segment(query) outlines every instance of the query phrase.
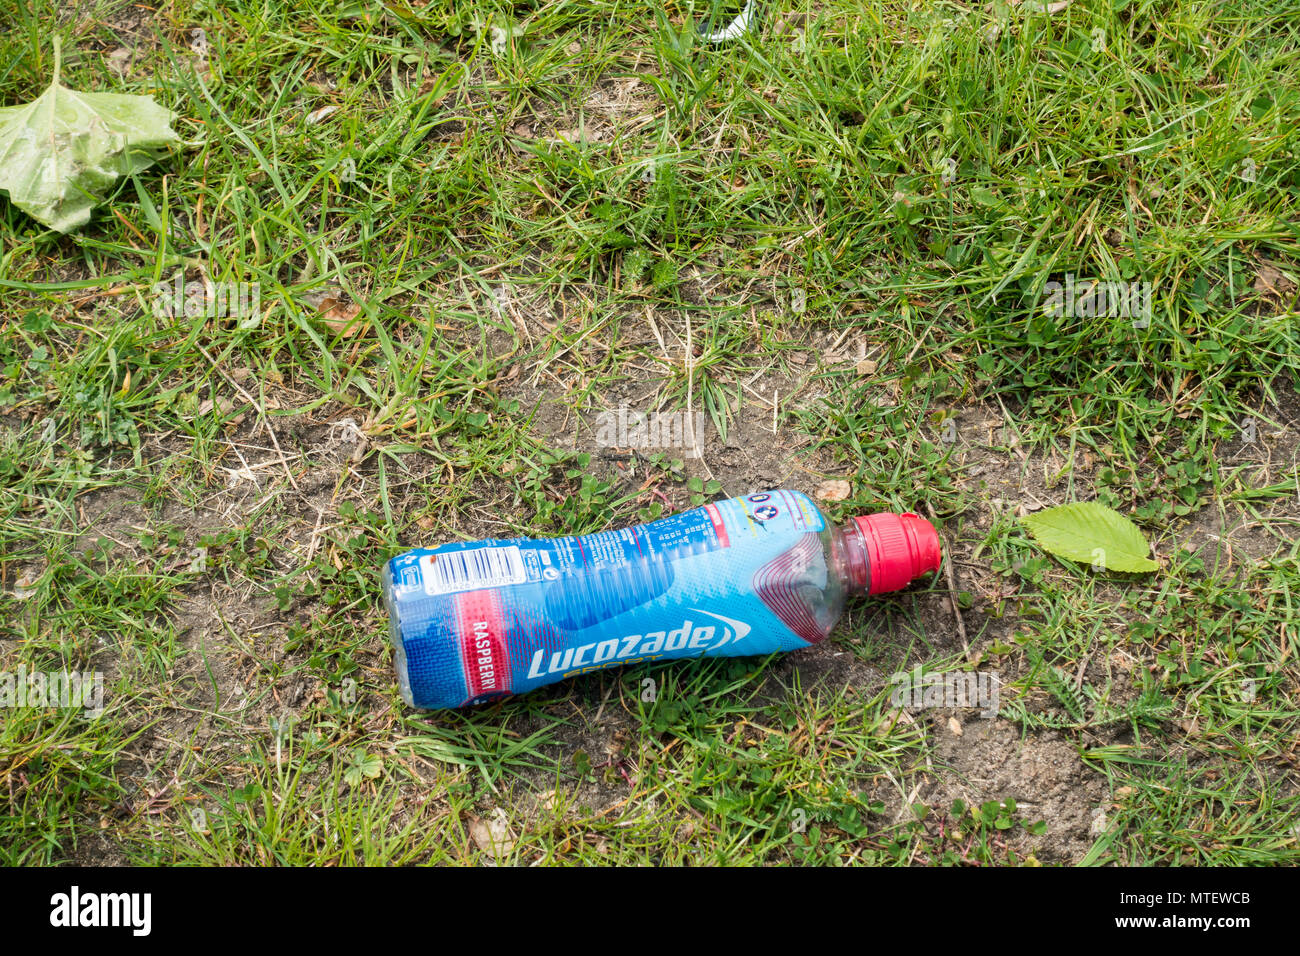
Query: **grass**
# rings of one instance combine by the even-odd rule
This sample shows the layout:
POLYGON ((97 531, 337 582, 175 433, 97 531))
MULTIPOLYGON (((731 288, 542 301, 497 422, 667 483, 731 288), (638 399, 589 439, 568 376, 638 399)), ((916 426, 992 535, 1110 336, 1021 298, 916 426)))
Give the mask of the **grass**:
POLYGON ((1080 1, 1053 15, 1000 5, 810 2, 767 6, 757 34, 713 48, 693 35, 709 3, 295 3, 55 4, 0 0, 0 104, 27 102, 48 83, 56 31, 70 87, 150 94, 176 112, 184 149, 118 187, 85 230, 59 237, 0 199, 0 670, 94 668, 106 674, 105 716, 16 708, 0 718, 0 860, 7 863, 794 862, 904 864, 1294 864, 1300 857, 1296 769, 1297 438, 1300 36, 1287 2, 1080 1), (1046 799, 1059 780, 981 777, 975 727, 953 738, 944 713, 899 715, 882 676, 917 665, 962 666, 945 579, 854 608, 830 645, 788 661, 719 661, 599 675, 475 712, 418 715, 399 702, 377 597, 381 561, 413 544, 493 535, 590 533, 758 487, 756 468, 810 492, 825 475, 851 482, 832 515, 931 506, 945 530, 972 661, 1004 676, 1004 752, 1065 754, 1071 797, 1046 799), (1153 576, 1102 574, 1042 555, 1016 520, 1017 509, 1093 497, 1134 516, 1163 560, 1153 576), (704 410, 713 434, 705 458, 600 452, 588 423, 617 404, 704 410), (183 270, 187 283, 258 283, 261 309, 251 317, 166 314, 155 287, 183 270), (1149 288, 1148 321, 1042 308, 1066 276, 1149 288), (338 319, 313 306, 326 294, 345 303, 338 319))

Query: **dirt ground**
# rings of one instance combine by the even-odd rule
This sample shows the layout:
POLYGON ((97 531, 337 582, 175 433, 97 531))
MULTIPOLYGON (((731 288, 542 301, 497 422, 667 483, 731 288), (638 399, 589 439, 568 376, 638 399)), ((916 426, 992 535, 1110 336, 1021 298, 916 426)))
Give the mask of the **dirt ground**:
MULTIPOLYGON (((251 528, 268 541, 271 564, 258 581, 201 576, 166 613, 180 647, 173 683, 176 704, 132 746, 122 776, 141 801, 166 789, 185 748, 199 747, 209 754, 245 749, 249 733, 267 734, 268 721, 325 694, 325 688, 299 675, 266 682, 263 660, 292 662, 304 652, 284 649, 289 628, 320 612, 312 600, 298 599, 283 607, 269 592, 275 575, 303 566, 349 530, 339 508, 346 501, 373 508, 377 493, 374 457, 346 407, 334 406, 275 419, 279 451, 256 419, 246 419, 228 434, 226 450, 207 472, 207 485, 183 497, 129 486, 93 491, 78 498, 79 548, 106 537, 116 553, 145 559, 137 541, 140 531, 170 526, 184 535, 176 560, 192 560, 200 537, 251 528), (223 719, 209 715, 219 704, 223 719)), ((1013 798, 1025 813, 1049 823, 1045 835, 1012 837, 1012 847, 1045 862, 1076 862, 1092 843, 1091 823, 1111 799, 1102 777, 1083 766, 1075 745, 1054 731, 1027 731, 1005 719, 984 720, 973 711, 908 712, 903 719, 928 722, 932 751, 928 768, 908 782, 908 795, 886 786, 877 795, 895 815, 913 802, 979 804, 1013 798)), ((1001 577, 974 548, 996 516, 1016 502, 1044 506, 1064 501, 1064 487, 1047 488, 1041 477, 1062 467, 1014 449, 996 453, 976 439, 955 449, 973 503, 963 513, 943 516, 945 551, 958 589, 975 595, 963 618, 971 656, 1012 634, 1020 620, 1013 614, 990 620, 978 611, 1000 595, 1001 577)), ((866 699, 884 687, 890 674, 925 660, 958 658, 965 650, 945 581, 907 594, 926 646, 902 635, 881 633, 868 660, 839 638, 772 662, 762 694, 776 697, 851 688, 866 699)), ((832 465, 783 419, 773 433, 772 408, 748 397, 736 412, 725 444, 710 424, 700 459, 686 458, 686 472, 719 480, 728 496, 779 486, 814 493, 832 465)), ((396 512, 431 515, 445 531, 467 539, 497 534, 502 523, 493 488, 483 487, 481 511, 440 512, 438 467, 430 455, 404 455, 405 474, 388 473, 389 494, 396 512)), ((592 678, 575 699, 589 719, 558 726, 560 766, 568 766, 579 749, 593 755, 617 753, 638 732, 626 716, 602 700, 600 678, 592 678)), ((534 415, 534 432, 554 447, 597 452, 591 434, 592 411, 566 405, 567 392, 520 375, 511 395, 534 415)), ((1209 509, 1193 515, 1178 538, 1186 547, 1199 547, 1211 561, 1239 561, 1271 553, 1278 544, 1241 513, 1214 514, 1209 509)), ((373 727, 397 725, 386 701, 368 692, 394 681, 378 591, 373 606, 360 612, 371 636, 361 651, 360 695, 373 727)), ((1265 410, 1282 428, 1261 427, 1256 444, 1224 451, 1258 464, 1260 482, 1295 464, 1300 407, 1293 397, 1283 407, 1265 410)), ((752 382, 754 395, 784 395, 783 403, 812 402, 818 394, 809 384, 819 368, 815 342, 802 377, 773 372, 752 382)), ((1005 424, 1003 411, 979 404, 954 408, 961 436, 986 435, 1005 424)), ((657 386, 652 376, 629 377, 602 397, 601 407, 640 406, 657 386)), ((176 468, 189 452, 186 443, 167 437, 147 440, 144 457, 159 469, 176 468)), ((593 807, 611 806, 627 795, 625 787, 591 780, 576 798, 593 807)), ((119 861, 120 854, 109 839, 82 841, 77 861, 98 864, 119 861)), ((593 460, 593 467, 631 489, 641 481, 616 454, 593 460)), ((873 625, 873 611, 859 608, 843 626, 858 632, 873 625)), ((685 487, 666 485, 674 509, 689 507, 685 487)), ((1122 742, 1127 730, 1091 733, 1091 743, 1122 742)), ((286 389, 274 403, 289 410, 306 396, 286 389)), ((1000 666, 1004 684, 1018 676, 1010 657, 1000 666)), ((1087 673, 1099 679, 1112 669, 1107 662, 1094 662, 1087 673)), ((537 793, 554 784, 538 774, 537 793)))

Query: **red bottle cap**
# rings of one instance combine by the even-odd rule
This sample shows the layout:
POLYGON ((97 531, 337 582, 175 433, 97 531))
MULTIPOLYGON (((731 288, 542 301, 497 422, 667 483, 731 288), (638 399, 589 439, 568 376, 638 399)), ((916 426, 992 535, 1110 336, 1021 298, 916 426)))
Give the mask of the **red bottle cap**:
POLYGON ((929 521, 913 513, 880 513, 853 518, 865 539, 869 571, 869 595, 901 589, 919 576, 937 570, 941 561, 940 541, 936 530, 929 521))

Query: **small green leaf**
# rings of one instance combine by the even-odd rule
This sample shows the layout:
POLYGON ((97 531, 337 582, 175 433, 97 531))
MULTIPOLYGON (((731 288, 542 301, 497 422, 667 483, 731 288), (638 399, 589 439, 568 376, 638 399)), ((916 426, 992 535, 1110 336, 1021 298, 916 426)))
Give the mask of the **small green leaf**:
POLYGON ((1030 533, 1045 550, 1064 558, 1094 565, 1105 570, 1125 572, 1144 572, 1157 570, 1159 565, 1149 557, 1150 547, 1139 529, 1127 518, 1110 508, 1097 502, 1084 502, 1057 506, 1028 516, 1022 520, 1030 533))

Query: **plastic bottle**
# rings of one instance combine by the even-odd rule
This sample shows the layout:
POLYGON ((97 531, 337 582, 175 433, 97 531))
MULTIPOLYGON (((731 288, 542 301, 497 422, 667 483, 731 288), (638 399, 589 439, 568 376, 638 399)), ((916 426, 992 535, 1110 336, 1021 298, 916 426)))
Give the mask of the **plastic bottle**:
POLYGON ((914 514, 878 513, 831 526, 811 499, 796 491, 771 491, 715 503, 636 527, 580 537, 478 541, 410 551, 386 562, 383 582, 401 694, 408 704, 422 708, 451 708, 476 704, 608 667, 688 657, 761 655, 811 646, 829 635, 849 596, 893 591, 940 566, 939 539, 931 523, 914 514))

